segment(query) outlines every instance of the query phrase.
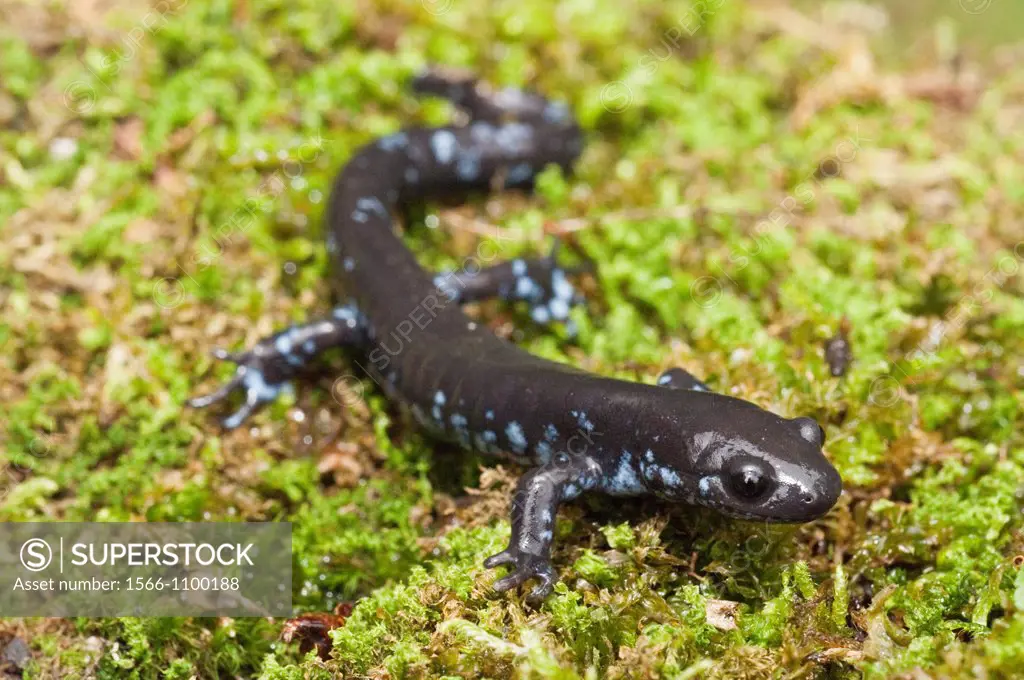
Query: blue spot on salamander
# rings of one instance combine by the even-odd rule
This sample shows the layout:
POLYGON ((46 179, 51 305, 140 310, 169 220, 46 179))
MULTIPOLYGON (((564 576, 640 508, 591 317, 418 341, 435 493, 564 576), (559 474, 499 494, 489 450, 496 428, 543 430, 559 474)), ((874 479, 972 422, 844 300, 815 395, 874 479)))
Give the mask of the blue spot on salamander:
POLYGON ((346 326, 350 328, 355 328, 359 322, 357 312, 355 308, 351 306, 341 306, 334 309, 332 313, 335 319, 345 322, 346 326))
POLYGON ((554 452, 551 444, 546 441, 539 441, 535 448, 538 459, 541 464, 547 464, 551 459, 554 452))
POLYGON ((373 212, 386 219, 390 214, 378 198, 370 196, 372 197, 362 197, 357 200, 356 204, 358 209, 368 212, 373 212))
POLYGON ((556 124, 564 123, 568 121, 570 117, 569 107, 563 102, 550 102, 545 107, 542 113, 544 120, 549 123, 556 124))
POLYGON ((557 440, 558 436, 558 430, 553 424, 549 424, 545 426, 544 437, 546 442, 553 443, 557 440))
POLYGON ((577 418, 577 421, 580 427, 589 432, 593 431, 594 427, 592 423, 588 419, 586 412, 580 411, 571 411, 572 415, 577 418))
POLYGON ((453 159, 455 154, 457 143, 455 135, 451 132, 447 130, 438 130, 432 136, 430 142, 434 155, 437 161, 442 164, 450 163, 453 159))
POLYGON ((557 268, 552 271, 551 278, 552 291, 555 298, 567 302, 571 301, 575 296, 575 291, 572 285, 567 279, 563 270, 557 268))
POLYGON ((658 466, 656 471, 661 480, 662 484, 667 488, 678 488, 681 486, 682 482, 680 475, 674 470, 666 466, 658 466))
POLYGON ((699 482, 699 492, 702 497, 706 497, 710 495, 711 491, 711 485, 709 477, 702 477, 699 482))
POLYGON ((404 149, 408 144, 408 136, 403 132, 399 132, 394 134, 383 137, 378 140, 377 146, 383 150, 389 152, 404 149))
POLYGON ((439 390, 435 393, 434 400, 434 405, 432 408, 432 414, 435 420, 440 424, 443 420, 443 416, 441 408, 445 403, 446 400, 443 392, 439 390))
POLYGON ((517 298, 525 300, 533 299, 542 291, 538 285, 528 276, 520 276, 516 281, 515 293, 517 298))
POLYGON ((528 444, 523 430, 520 424, 516 421, 512 421, 506 426, 505 433, 508 438, 510 445, 515 452, 520 454, 526 451, 528 444))
POLYGON ((490 144, 493 138, 495 131, 495 127, 489 123, 481 121, 471 123, 470 128, 471 137, 473 143, 480 146, 486 146, 490 144))
POLYGON ((627 495, 643 491, 643 485, 633 465, 632 455, 627 451, 623 451, 619 459, 614 473, 606 483, 608 491, 612 493, 627 495))
POLYGON ((499 127, 495 134, 495 142, 504 153, 514 156, 526 155, 531 149, 533 138, 533 128, 520 122, 511 122, 499 127))

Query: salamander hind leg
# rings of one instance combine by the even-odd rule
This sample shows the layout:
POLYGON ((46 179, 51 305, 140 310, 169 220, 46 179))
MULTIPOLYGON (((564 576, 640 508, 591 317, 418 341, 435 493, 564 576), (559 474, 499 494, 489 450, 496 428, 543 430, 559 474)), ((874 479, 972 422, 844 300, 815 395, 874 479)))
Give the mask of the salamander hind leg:
POLYGON ((326 350, 343 346, 356 346, 364 341, 364 329, 361 315, 353 305, 336 308, 331 316, 287 328, 261 340, 246 352, 234 353, 221 349, 213 350, 214 358, 233 362, 238 366, 233 377, 213 393, 189 400, 187 404, 194 408, 204 408, 225 400, 236 391, 244 393, 244 402, 240 408, 221 421, 226 429, 238 428, 259 406, 274 401, 281 393, 292 390, 291 380, 304 368, 326 350))
POLYGON ((435 277, 436 286, 452 300, 462 304, 496 298, 512 302, 525 302, 528 306, 531 319, 537 324, 544 325, 554 322, 562 322, 571 336, 575 334, 575 327, 569 315, 572 308, 583 304, 585 300, 572 283, 570 277, 589 270, 588 266, 568 268, 560 265, 557 258, 559 246, 557 240, 549 256, 536 258, 519 258, 487 267, 472 273, 464 272, 452 272, 440 274, 435 277))
POLYGON ((537 93, 513 87, 495 90, 471 75, 449 70, 435 68, 418 75, 412 80, 411 87, 416 94, 435 96, 446 99, 469 114, 470 118, 477 121, 497 122, 503 119, 512 119, 556 125, 568 125, 573 123, 568 106, 561 102, 550 100, 537 93))
POLYGON ((511 514, 512 531, 508 548, 484 561, 486 569, 509 564, 511 572, 497 581, 492 588, 497 592, 503 592, 519 586, 532 578, 539 582, 526 597, 532 603, 538 603, 550 594, 557 579, 550 558, 556 512, 561 502, 573 499, 583 492, 597 486, 600 476, 600 467, 592 458, 585 456, 573 457, 561 452, 550 464, 529 471, 519 480, 512 503, 511 514))
POLYGON ((710 388, 692 374, 681 368, 675 367, 667 370, 658 378, 657 385, 672 389, 677 389, 710 392, 710 388))

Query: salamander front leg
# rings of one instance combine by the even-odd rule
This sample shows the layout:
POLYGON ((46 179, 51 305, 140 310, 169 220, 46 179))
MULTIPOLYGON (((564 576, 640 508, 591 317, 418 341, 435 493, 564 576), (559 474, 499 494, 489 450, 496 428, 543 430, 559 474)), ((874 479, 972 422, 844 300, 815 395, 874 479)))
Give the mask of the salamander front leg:
POLYGON ((549 256, 537 258, 519 258, 487 267, 473 273, 455 272, 440 274, 435 277, 435 285, 452 300, 463 304, 497 297, 512 302, 521 301, 529 305, 531 320, 543 326, 553 321, 565 322, 570 335, 575 335, 575 328, 569 317, 570 309, 585 302, 583 296, 577 292, 569 277, 590 270, 587 266, 570 268, 563 267, 558 262, 559 243, 557 239, 549 256))
POLYGON ((711 392, 709 387, 690 373, 682 368, 675 367, 667 370, 658 378, 657 385, 672 389, 678 389, 711 392))
POLYGON ((561 452, 550 464, 529 471, 520 478, 512 501, 511 514, 512 531, 509 547, 484 561, 486 569, 510 564, 512 571, 493 585, 494 591, 503 592, 519 586, 529 579, 535 578, 540 582, 528 595, 528 601, 535 604, 548 596, 553 588, 556 578, 550 555, 556 513, 560 503, 576 498, 583 491, 595 487, 600 477, 600 468, 596 461, 586 456, 573 457, 561 452))
POLYGON ((211 394, 189 400, 187 404, 194 408, 204 408, 222 401, 238 389, 244 392, 244 402, 238 410, 222 420, 224 427, 230 429, 237 427, 261 405, 273 401, 283 392, 291 390, 291 379, 308 364, 325 351, 333 347, 359 345, 365 338, 360 314, 352 305, 336 308, 331 316, 290 327, 261 340, 250 350, 239 353, 232 353, 222 349, 213 350, 213 357, 238 364, 235 375, 226 383, 211 394))

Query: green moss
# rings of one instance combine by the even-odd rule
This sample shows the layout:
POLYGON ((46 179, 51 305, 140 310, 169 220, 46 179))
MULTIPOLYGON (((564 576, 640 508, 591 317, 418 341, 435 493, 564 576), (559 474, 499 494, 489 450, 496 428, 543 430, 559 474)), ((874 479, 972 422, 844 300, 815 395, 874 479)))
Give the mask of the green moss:
POLYGON ((416 567, 407 584, 379 590, 362 601, 345 626, 332 632, 331 636, 338 651, 336 656, 342 665, 362 674, 381 663, 392 666, 404 663, 404 654, 408 653, 410 645, 423 646, 429 642, 429 635, 424 630, 429 622, 438 618, 420 602, 418 586, 422 583, 424 574, 423 569, 416 567))
POLYGON ((610 547, 619 550, 629 550, 635 546, 636 540, 633 529, 627 522, 622 524, 605 526, 601 530, 610 547))
POLYGON ((783 638, 786 626, 793 615, 798 598, 808 599, 813 596, 814 590, 806 564, 799 563, 791 570, 787 570, 783 576, 782 588, 778 595, 766 601, 760 611, 750 613, 741 619, 744 636, 749 640, 757 644, 774 646, 780 644, 783 638))
MULTIPOLYGON (((257 677, 273 680, 346 676, 544 678, 886 677, 921 670, 935 676, 1012 677, 1024 664, 1024 577, 1021 570, 1024 473, 1018 358, 1024 353, 1024 300, 1019 287, 1023 133, 1009 124, 1021 81, 1014 71, 980 66, 985 93, 976 105, 957 108, 924 97, 870 97, 870 83, 890 82, 882 72, 801 120, 794 113, 849 65, 847 56, 741 2, 567 0, 348 3, 196 0, 176 6, 127 50, 122 39, 145 18, 127 4, 92 23, 70 18, 59 3, 18 24, 54 26, 57 39, 31 31, 0 36, 0 424, 0 520, 272 520, 292 522, 296 609, 321 612, 349 599, 357 603, 327 662, 279 641, 282 620, 144 619, 0 622, 0 633, 26 635, 35 653, 27 677, 257 677), (465 212, 501 230, 485 240, 500 260, 547 250, 550 233, 566 231, 567 257, 596 264, 586 308, 572 311, 580 334, 532 326, 524 314, 482 304, 479 316, 503 331, 512 319, 529 351, 609 375, 651 381, 668 365, 684 365, 716 388, 789 416, 812 414, 827 426, 829 454, 849 490, 828 518, 804 527, 761 527, 655 503, 603 504, 563 513, 557 525, 557 591, 536 611, 516 596, 488 596, 495 574, 480 563, 506 545, 509 529, 497 489, 486 489, 466 508, 462 488, 478 486, 480 458, 450 455, 395 414, 370 382, 345 381, 351 394, 331 394, 331 384, 352 372, 342 357, 327 361, 322 376, 255 417, 252 432, 221 433, 208 415, 184 408, 184 399, 232 372, 205 355, 213 344, 241 349, 262 333, 326 309, 329 286, 319 223, 334 171, 361 143, 406 125, 447 123, 451 106, 413 100, 402 84, 428 62, 465 67, 500 85, 531 84, 570 103, 589 138, 574 175, 546 168, 532 198, 473 199, 465 212), (831 376, 821 348, 845 321, 855 358, 842 378, 831 376)), ((410 214, 407 240, 427 267, 457 266, 482 243, 433 203, 410 214)))

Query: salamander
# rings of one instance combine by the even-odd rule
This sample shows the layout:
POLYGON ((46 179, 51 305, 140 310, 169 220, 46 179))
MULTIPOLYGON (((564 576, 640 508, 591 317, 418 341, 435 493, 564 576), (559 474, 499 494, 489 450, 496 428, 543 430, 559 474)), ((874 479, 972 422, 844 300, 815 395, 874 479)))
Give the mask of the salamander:
POLYGON ((338 302, 329 315, 279 331, 240 354, 214 349, 214 357, 238 364, 233 378, 212 394, 189 401, 192 407, 207 407, 239 391, 245 396, 241 408, 223 421, 227 428, 237 427, 259 406, 276 398, 300 370, 329 348, 347 347, 363 370, 425 429, 464 448, 506 458, 529 467, 518 481, 511 503, 511 535, 508 547, 484 561, 485 568, 510 567, 493 586, 498 593, 535 581, 527 599, 536 602, 550 594, 557 576, 550 556, 558 506, 589 492, 625 497, 645 495, 711 508, 732 517, 778 522, 807 522, 822 516, 834 505, 842 490, 841 477, 823 454, 825 431, 810 416, 788 419, 743 400, 716 392, 682 368, 669 369, 653 385, 610 378, 535 356, 495 335, 463 313, 462 303, 494 297, 529 305, 531 319, 539 323, 567 321, 571 307, 581 302, 569 270, 559 265, 557 255, 518 259, 459 272, 435 273, 424 270, 393 228, 392 215, 407 204, 439 196, 461 196, 497 188, 531 189, 538 172, 551 163, 568 172, 583 149, 582 131, 566 104, 520 89, 494 90, 476 79, 432 70, 412 79, 413 92, 445 98, 468 115, 466 124, 405 129, 362 146, 335 177, 326 211, 326 241, 338 302))

